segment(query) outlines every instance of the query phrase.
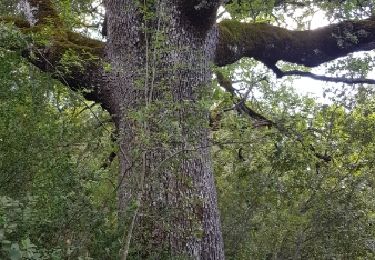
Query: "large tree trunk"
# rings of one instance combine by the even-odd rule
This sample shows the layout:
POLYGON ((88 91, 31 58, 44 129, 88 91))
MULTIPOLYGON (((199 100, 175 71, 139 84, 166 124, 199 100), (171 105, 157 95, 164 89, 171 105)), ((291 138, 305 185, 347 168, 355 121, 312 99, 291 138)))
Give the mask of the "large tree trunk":
MULTIPOLYGON (((183 13, 181 1, 164 0, 154 1, 140 11, 139 2, 130 0, 108 0, 106 4, 108 17, 108 34, 107 57, 112 69, 108 74, 108 86, 113 94, 111 104, 119 134, 120 150, 119 204, 120 218, 124 225, 124 257, 128 254, 128 244, 131 240, 131 256, 143 259, 147 258, 160 259, 181 257, 191 259, 224 259, 223 246, 210 156, 209 141, 207 96, 210 90, 210 63, 213 59, 217 37, 217 31, 212 24, 193 24, 183 13)), ((213 13, 217 5, 210 9, 213 13)))

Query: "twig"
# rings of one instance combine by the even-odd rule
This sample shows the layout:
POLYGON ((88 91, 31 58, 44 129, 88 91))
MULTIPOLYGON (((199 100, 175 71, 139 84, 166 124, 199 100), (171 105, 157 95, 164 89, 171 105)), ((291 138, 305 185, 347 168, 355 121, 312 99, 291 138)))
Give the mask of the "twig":
POLYGON ((337 83, 356 84, 375 84, 375 79, 359 78, 334 77, 331 77, 320 75, 315 74, 311 72, 301 71, 297 70, 283 71, 280 69, 275 65, 269 65, 268 67, 275 72, 277 78, 281 78, 287 76, 298 76, 312 78, 312 79, 324 81, 337 83))

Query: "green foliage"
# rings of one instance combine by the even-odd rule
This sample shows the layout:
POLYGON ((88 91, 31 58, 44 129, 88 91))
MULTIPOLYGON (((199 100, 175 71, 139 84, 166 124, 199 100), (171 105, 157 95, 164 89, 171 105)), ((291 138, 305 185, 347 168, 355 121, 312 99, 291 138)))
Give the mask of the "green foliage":
POLYGON ((226 10, 236 19, 249 19, 249 18, 253 21, 263 21, 272 20, 274 19, 270 16, 272 12, 275 5, 275 1, 273 0, 264 1, 258 0, 234 0, 225 6, 226 10))
POLYGON ((4 51, 5 48, 10 49, 14 48, 15 49, 20 49, 26 47, 26 41, 19 31, 12 27, 12 26, 1 23, 0 24, 0 49, 3 54, 1 55, 4 55, 5 49, 4 51))
POLYGON ((15 13, 16 8, 18 3, 17 2, 17 1, 0 0, 0 16, 7 15, 15 13))
MULTIPOLYGON (((116 184, 110 180, 117 174, 115 164, 106 169, 100 168, 114 149, 110 136, 112 127, 108 122, 110 117, 98 107, 84 101, 80 94, 68 91, 48 75, 42 74, 21 58, 18 53, 0 49, 0 205, 0 259, 48 259, 85 258, 114 259, 119 251, 116 205, 116 184)), ((14 43, 23 40, 8 30, 5 38, 14 43)), ((76 62, 73 55, 65 54, 64 62, 76 62)))
MULTIPOLYGON (((327 88, 325 93, 332 101, 327 105, 320 104, 311 98, 298 96, 291 90, 290 81, 278 86, 266 69, 252 60, 243 60, 237 64, 225 68, 223 74, 236 80, 243 79, 241 94, 248 92, 246 104, 275 122, 279 128, 256 128, 246 115, 233 111, 233 97, 216 86, 212 93, 201 92, 197 103, 186 101, 176 105, 162 80, 149 90, 153 94, 163 96, 164 100, 153 100, 146 105, 129 112, 129 117, 137 124, 153 123, 153 131, 136 133, 142 141, 139 150, 131 152, 140 157, 142 149, 149 149, 160 142, 167 151, 182 138, 186 138, 176 117, 176 111, 188 110, 186 121, 190 129, 201 129, 206 122, 196 121, 196 114, 212 106, 212 115, 219 116, 218 130, 213 133, 213 155, 227 259, 374 259, 375 215, 374 192, 375 114, 375 99, 373 90, 366 86, 337 88, 327 88), (321 156, 329 156, 331 160, 324 160, 321 156)), ((80 94, 71 92, 47 75, 39 72, 12 50, 27 46, 25 37, 8 25, 0 24, 0 259, 118 259, 124 232, 118 222, 116 201, 117 183, 117 166, 115 162, 107 168, 101 167, 110 153, 117 150, 111 139, 112 125, 108 122, 111 118, 97 106, 84 101, 80 94)), ((364 16, 372 12, 371 1, 313 1, 311 5, 304 1, 231 1, 226 7, 234 19, 270 23, 280 17, 274 13, 284 9, 293 16, 297 4, 305 4, 304 16, 316 8, 326 11, 328 18, 335 20, 364 16)), ((54 2, 67 28, 81 28, 87 21, 96 26, 101 13, 97 8, 90 16, 93 2, 89 0, 62 0, 54 2)), ((150 47, 148 56, 151 62, 159 62, 165 52, 171 51, 165 43, 167 37, 160 31, 149 31, 147 25, 166 18, 154 13, 155 1, 146 1, 140 4, 145 23, 143 28, 150 47)), ((367 76, 373 65, 373 57, 368 56, 350 57, 329 65, 327 72, 334 74, 339 72, 347 76, 367 76)), ((82 69, 83 56, 72 50, 63 53, 59 69, 65 72, 70 68, 82 69)), ((8 15, 16 12, 14 1, 0 1, 0 13, 8 15)), ((52 29, 48 27, 33 39, 38 43, 47 44, 52 29)), ((163 212, 164 216, 152 216, 164 226, 172 212, 163 212)), ((148 252, 149 257, 168 259, 168 252, 148 252)), ((130 256, 139 257, 137 240, 131 249, 130 256)), ((135 201, 130 210, 131 216, 140 204, 135 201)), ((136 83, 141 90, 146 84, 143 78, 136 83)), ((103 70, 109 72, 113 69, 106 63, 103 70)), ((200 139, 192 133, 188 137, 195 140, 200 139)), ((149 236, 147 227, 143 227, 145 237, 149 236)), ((281 64, 286 68, 295 68, 290 64, 281 64)), ((195 236, 200 237, 202 233, 197 228, 195 236)), ((180 68, 181 64, 175 64, 171 70, 180 68)), ((168 166, 164 160, 159 167, 168 166)), ((188 188, 191 180, 184 180, 188 188)), ((151 73, 155 65, 149 64, 151 73)))
MULTIPOLYGON (((230 73, 237 72, 237 76, 252 82, 253 91, 261 92, 263 97, 248 101, 248 105, 261 111, 267 111, 267 116, 278 123, 279 129, 270 129, 254 128, 247 116, 227 112, 221 120, 221 127, 214 135, 215 143, 219 145, 213 149, 214 159, 227 259, 372 259, 375 253, 371 247, 375 232, 373 226, 375 207, 373 200, 375 179, 373 160, 375 134, 373 128, 375 123, 373 109, 375 98, 372 89, 363 87, 351 94, 347 89, 335 89, 334 103, 322 106, 309 98, 299 98, 289 89, 284 86, 270 88, 268 84, 261 85, 245 73, 238 73, 238 68, 230 73), (331 156, 331 160, 325 161, 321 156, 331 156), (340 92, 345 92, 345 98, 339 96, 340 92)), ((222 94, 215 94, 222 100, 219 107, 227 108, 230 104, 222 94)), ((241 63, 243 68, 253 65, 250 61, 241 63)))
POLYGON ((4 259, 16 260, 21 259, 31 259, 35 260, 44 259, 61 259, 61 251, 56 249, 48 250, 39 248, 34 244, 31 241, 26 230, 32 227, 33 221, 38 214, 35 205, 37 203, 37 199, 30 197, 25 197, 25 204, 19 202, 8 197, 2 196, 0 200, 0 257, 4 259), (25 238, 18 240, 20 238, 26 234, 25 238))

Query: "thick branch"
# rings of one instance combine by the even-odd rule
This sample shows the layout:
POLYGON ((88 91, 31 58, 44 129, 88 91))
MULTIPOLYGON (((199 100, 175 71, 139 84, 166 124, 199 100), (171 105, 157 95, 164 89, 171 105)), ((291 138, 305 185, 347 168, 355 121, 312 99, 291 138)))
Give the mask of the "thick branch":
POLYGON ((61 31, 51 36, 49 45, 45 46, 40 44, 30 45, 28 49, 23 50, 23 56, 29 60, 34 65, 43 71, 51 73, 53 77, 57 79, 62 83, 75 91, 82 91, 86 99, 101 103, 108 108, 104 103, 105 97, 102 95, 105 93, 100 90, 102 73, 104 64, 102 58, 104 54, 104 45, 102 42, 84 37, 78 33, 67 31, 61 31))
POLYGON ((314 30, 298 31, 293 31, 262 23, 257 23, 253 24, 234 21, 224 21, 219 24, 220 35, 216 53, 215 62, 218 66, 224 66, 232 63, 244 57, 248 57, 253 58, 262 62, 268 66, 272 66, 278 61, 285 61, 313 67, 357 51, 365 51, 375 49, 375 17, 360 21, 347 21, 337 24, 331 25, 314 30))
POLYGON ((84 97, 90 100, 102 103, 104 108, 108 108, 108 104, 105 103, 107 93, 100 89, 101 85, 103 67, 104 43, 99 41, 88 38, 65 28, 52 4, 51 0, 21 0, 21 7, 28 21, 26 21, 16 18, 0 18, 0 21, 11 22, 17 27, 26 35, 30 34, 37 35, 47 30, 51 32, 50 35, 42 36, 47 38, 43 41, 35 41, 31 44, 28 44, 28 49, 19 50, 30 62, 43 71, 51 73, 53 77, 57 79, 69 87, 73 90, 83 90, 84 97), (47 45, 44 44, 48 41, 47 45))

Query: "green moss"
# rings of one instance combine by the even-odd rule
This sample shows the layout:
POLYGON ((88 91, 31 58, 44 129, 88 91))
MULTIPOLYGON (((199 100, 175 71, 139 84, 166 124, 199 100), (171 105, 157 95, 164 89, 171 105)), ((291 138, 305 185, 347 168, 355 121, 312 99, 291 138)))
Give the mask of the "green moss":
POLYGON ((83 48, 85 50, 89 51, 93 54, 95 55, 102 56, 104 49, 104 43, 100 41, 92 39, 85 37, 78 33, 77 33, 69 31, 67 33, 67 39, 70 43, 75 45, 75 46, 83 48))
POLYGON ((104 44, 103 42, 85 37, 76 32, 72 32, 62 27, 56 27, 53 23, 37 24, 36 26, 30 27, 29 23, 22 19, 14 17, 6 17, 0 18, 0 22, 2 21, 11 23, 18 27, 23 34, 31 36, 35 45, 40 49, 44 49, 43 54, 44 58, 48 59, 49 62, 55 66, 59 66, 64 56, 68 52, 74 52, 82 62, 84 67, 88 68, 100 63, 100 59, 103 55, 104 49, 104 44))
POLYGON ((99 63, 103 53, 104 47, 103 49, 103 44, 99 42, 94 40, 82 37, 80 38, 75 38, 74 42, 64 38, 63 39, 55 38, 51 41, 52 45, 48 50, 48 59, 52 61, 56 64, 60 63, 66 53, 74 53, 80 59, 83 65, 81 66, 85 67, 90 66, 94 63, 99 63), (83 64, 86 63, 86 66, 83 64))
POLYGON ((21 18, 17 17, 0 17, 0 22, 9 23, 13 24, 18 28, 30 28, 30 24, 25 20, 21 18))
POLYGON ((43 48, 43 46, 48 46, 49 58, 56 62, 61 58, 63 53, 68 50, 72 50, 82 55, 87 58, 90 57, 91 59, 96 56, 98 60, 98 58, 103 56, 104 46, 103 42, 85 37, 78 33, 70 31, 62 27, 57 28, 51 24, 40 24, 35 26, 22 29, 22 32, 26 34, 30 34, 36 44, 43 48))
POLYGON ((294 41, 293 32, 282 28, 276 27, 266 23, 242 23, 238 21, 230 20, 226 20, 219 23, 220 35, 219 45, 217 47, 216 64, 221 65, 227 64, 233 62, 241 57, 252 57, 263 61, 268 64, 274 64, 275 60, 273 60, 271 53, 281 52, 284 51, 286 46, 294 41))
POLYGON ((227 41, 237 41, 241 39, 241 35, 243 31, 243 24, 239 23, 241 22, 230 20, 225 20, 220 23, 220 25, 221 33, 227 41))
POLYGON ((220 23, 221 34, 222 39, 227 43, 246 44, 247 46, 251 45, 255 45, 260 42, 264 43, 267 42, 271 42, 276 39, 289 38, 289 31, 284 29, 272 26, 266 23, 243 23, 236 21, 228 20, 220 23))
POLYGON ((82 54, 94 56, 102 56, 104 47, 102 42, 85 37, 77 33, 67 30, 64 26, 51 0, 29 0, 30 5, 33 7, 38 8, 37 17, 38 21, 36 25, 32 27, 30 27, 29 23, 23 19, 15 17, 6 17, 0 18, 0 21, 10 22, 19 28, 20 28, 23 33, 32 35, 35 42, 41 46, 45 45, 51 47, 48 47, 49 52, 57 52, 52 56, 59 57, 68 49, 71 49, 82 54))

